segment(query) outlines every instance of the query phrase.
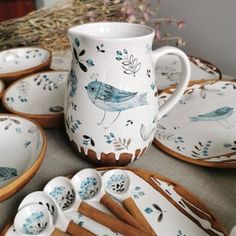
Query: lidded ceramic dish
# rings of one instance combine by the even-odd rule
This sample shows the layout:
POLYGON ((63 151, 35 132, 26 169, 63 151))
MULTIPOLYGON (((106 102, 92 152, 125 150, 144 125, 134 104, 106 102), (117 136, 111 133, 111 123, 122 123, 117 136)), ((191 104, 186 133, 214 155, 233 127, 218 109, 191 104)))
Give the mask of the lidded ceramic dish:
POLYGON ((27 77, 21 79, 13 83, 5 92, 3 96, 3 104, 6 109, 11 112, 16 114, 36 120, 42 127, 57 127, 63 125, 64 97, 65 89, 67 78, 67 72, 63 71, 51 71, 49 72, 43 72, 31 75, 27 77))
POLYGON ((45 69, 49 67, 51 62, 51 56, 50 52, 42 48, 34 47, 23 47, 21 48, 15 48, 7 50, 0 52, 0 79, 4 80, 5 82, 9 84, 17 79, 22 77, 45 69))

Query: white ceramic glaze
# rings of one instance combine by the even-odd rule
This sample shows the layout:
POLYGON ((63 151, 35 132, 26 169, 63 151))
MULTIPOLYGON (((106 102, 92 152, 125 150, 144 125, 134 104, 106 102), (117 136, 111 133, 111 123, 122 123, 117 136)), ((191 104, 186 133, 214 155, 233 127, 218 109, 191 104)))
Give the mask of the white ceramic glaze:
MULTIPOLYGON (((158 79, 157 82, 157 86, 159 90, 162 90, 167 88, 171 86, 172 85, 177 84, 181 78, 181 71, 182 71, 181 67, 181 63, 179 59, 176 55, 167 55, 163 57, 156 63, 155 69, 155 73, 156 71, 158 79)), ((202 80, 217 79, 221 79, 222 75, 220 70, 214 65, 212 63, 208 62, 196 57, 192 56, 188 56, 189 60, 190 60, 191 70, 191 75, 190 80, 202 80)))
MULTIPOLYGON (((229 234, 224 233, 213 215, 197 200, 179 185, 173 182, 155 174, 138 171, 135 173, 129 170, 122 171, 117 178, 117 184, 122 184, 122 178, 120 174, 124 174, 129 176, 131 183, 129 187, 131 196, 140 210, 152 227, 156 232, 158 236, 226 236, 229 234), (152 182, 152 186, 148 184, 152 182)), ((63 212, 68 218, 73 219, 76 223, 81 225, 97 235, 106 236, 110 236, 121 235, 110 231, 109 229, 76 212, 70 211, 71 212, 63 212)), ((101 205, 91 202, 91 204, 99 209, 104 209, 101 205)), ((10 227, 8 235, 6 236, 13 236, 15 235, 10 227)), ((106 171, 102 171, 101 173, 103 176, 106 171)), ((112 172, 115 174, 118 172, 112 172)))
MULTIPOLYGON (((157 145, 165 151, 174 156, 181 159, 198 164, 219 167, 236 167, 236 112, 235 114, 236 106, 235 99, 236 83, 232 81, 219 81, 213 80, 205 82, 197 82, 188 87, 181 99, 172 111, 167 114, 160 122, 157 129, 156 137, 157 145)), ((163 103, 171 94, 164 92, 160 94, 159 102, 163 103)))
POLYGON ((41 154, 43 148, 45 148, 45 141, 42 132, 36 124, 26 119, 16 116, 8 114, 1 114, 0 117, 0 181, 0 196, 2 191, 9 184, 20 177, 28 171, 35 163, 38 159, 41 154))
POLYGON ((163 47, 152 52, 151 48, 154 35, 154 30, 146 26, 136 24, 124 23, 116 23, 96 23, 86 24, 74 27, 69 30, 69 37, 71 42, 73 53, 73 58, 68 83, 65 106, 65 121, 67 133, 70 139, 77 147, 78 151, 83 153, 91 159, 103 163, 103 156, 109 154, 111 155, 110 159, 119 160, 122 155, 130 159, 126 163, 133 161, 139 157, 153 140, 157 120, 173 107, 180 97, 187 85, 190 75, 190 65, 187 57, 183 52, 176 48, 170 47, 163 47), (155 80, 154 65, 160 57, 169 53, 178 55, 183 65, 183 78, 180 82, 178 87, 172 98, 158 110, 157 103, 157 91, 155 80))
POLYGON ((51 235, 51 234, 55 228, 53 225, 52 218, 49 213, 46 207, 42 205, 36 204, 28 204, 20 209, 16 215, 14 221, 14 227, 18 235, 21 236, 32 235, 47 236, 51 235))
POLYGON ((18 112, 31 115, 47 115, 62 114, 64 110, 64 103, 65 89, 67 81, 67 77, 68 73, 64 71, 56 71, 54 72, 43 72, 31 75, 17 81, 8 88, 5 93, 3 99, 4 104, 6 108, 13 112, 18 112))
POLYGON ((0 75, 3 74, 12 73, 21 71, 25 70, 38 66, 42 64, 48 60, 50 56, 50 53, 46 50, 41 48, 33 47, 26 47, 22 48, 15 48, 0 52, 0 75))

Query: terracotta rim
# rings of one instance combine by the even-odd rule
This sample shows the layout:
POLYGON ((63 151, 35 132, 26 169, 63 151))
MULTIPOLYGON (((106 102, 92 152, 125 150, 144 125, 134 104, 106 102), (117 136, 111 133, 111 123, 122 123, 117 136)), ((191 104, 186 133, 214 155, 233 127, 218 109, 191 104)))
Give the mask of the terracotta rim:
MULTIPOLYGON (((192 158, 188 156, 186 156, 176 152, 163 144, 160 142, 155 138, 154 137, 153 143, 159 148, 166 153, 173 157, 184 161, 187 162, 201 166, 207 167, 218 168, 227 168, 231 169, 236 168, 236 160, 234 163, 224 162, 212 162, 195 159, 192 158)), ((220 82, 232 82, 236 83, 236 79, 234 80, 227 80, 221 79, 223 80, 214 79, 216 80, 198 80, 190 81, 189 85, 187 86, 189 87, 196 84, 210 84, 220 82)), ((172 93, 171 89, 173 89, 177 86, 175 85, 174 85, 160 92, 159 96, 160 96, 164 93, 170 94, 172 93)), ((236 153, 236 152, 232 153, 231 153, 219 155, 220 156, 228 155, 230 154, 235 155, 236 153)))
POLYGON ((5 86, 2 80, 0 80, 0 84, 1 88, 0 93, 0 100, 3 95, 5 90, 5 86))
POLYGON ((44 158, 46 152, 47 146, 47 141, 46 136, 42 128, 34 121, 30 119, 25 118, 20 116, 11 114, 2 113, 1 112, 0 117, 3 116, 17 117, 22 119, 26 119, 27 121, 31 122, 38 128, 40 133, 42 137, 42 147, 35 162, 23 173, 17 178, 16 179, 0 189, 0 202, 8 198, 14 194, 26 184, 35 174, 39 168, 44 158))
POLYGON ((2 98, 2 103, 5 109, 6 109, 10 112, 17 115, 32 119, 37 119, 48 120, 53 121, 59 119, 63 119, 64 115, 64 110, 63 112, 48 114, 31 114, 19 111, 16 110, 8 106, 8 105, 5 98, 7 94, 7 93, 12 87, 16 85, 23 80, 28 79, 29 79, 33 76, 44 73, 54 73, 67 72, 65 71, 42 71, 44 72, 40 72, 29 75, 18 80, 12 83, 4 92, 2 98))
MULTIPOLYGON (((157 186, 154 182, 150 180, 150 177, 155 177, 164 181, 170 183, 174 186, 175 189, 180 189, 181 193, 182 196, 187 199, 191 199, 191 202, 195 202, 198 207, 212 216, 212 218, 217 224, 221 231, 227 236, 229 235, 226 230, 224 226, 220 222, 214 215, 210 209, 201 201, 192 193, 181 185, 177 184, 176 182, 171 180, 168 178, 154 172, 148 171, 143 170, 143 169, 128 167, 119 167, 113 166, 115 167, 104 167, 96 168, 96 169, 101 171, 103 170, 108 171, 106 170, 117 169, 129 170, 131 171, 135 174, 140 177, 150 185, 157 191, 158 191, 157 186), (145 176, 148 175, 147 177, 145 176)), ((11 226, 11 224, 7 223, 3 228, 1 231, 3 236, 5 235, 7 231, 11 226)), ((171 201, 169 202, 172 204, 178 209, 178 206, 172 201, 170 199, 169 195, 163 192, 162 195, 165 194, 165 198, 166 198, 171 201)), ((76 173, 72 173, 74 174, 68 174, 67 177, 70 178, 76 173)))
POLYGON ((1 52, 1 53, 4 52, 11 50, 17 49, 34 48, 42 49, 46 51, 47 51, 48 55, 49 55, 47 59, 43 62, 40 64, 33 67, 31 67, 27 69, 21 70, 14 72, 4 73, 0 73, 0 79, 8 80, 11 81, 23 76, 27 75, 31 73, 33 73, 42 69, 46 67, 50 66, 51 61, 52 57, 51 52, 43 48, 37 47, 31 46, 33 47, 23 47, 13 48, 2 51, 1 52))

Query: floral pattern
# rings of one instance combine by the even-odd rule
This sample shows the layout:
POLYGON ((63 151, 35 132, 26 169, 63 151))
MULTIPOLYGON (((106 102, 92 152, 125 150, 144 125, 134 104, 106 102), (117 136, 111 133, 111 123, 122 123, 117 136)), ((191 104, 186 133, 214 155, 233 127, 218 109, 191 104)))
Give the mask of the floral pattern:
POLYGON ((69 191, 71 190, 66 191, 65 187, 61 186, 57 186, 59 187, 55 187, 49 194, 58 204, 62 210, 67 210, 73 203, 75 199, 75 194, 73 190, 69 191))
POLYGON ((120 174, 114 174, 112 175, 111 175, 106 184, 106 188, 113 191, 114 192, 121 193, 125 191, 126 179, 124 175, 120 174))
POLYGON ((26 234, 35 235, 40 233, 47 227, 47 223, 44 216, 43 212, 34 212, 36 213, 32 213, 30 217, 26 218, 25 222, 22 226, 23 232, 26 234))
POLYGON ((134 57, 134 55, 129 55, 127 50, 125 49, 122 50, 124 51, 116 51, 116 60, 118 61, 122 61, 122 64, 123 72, 128 75, 133 75, 135 78, 136 73, 140 70, 141 66, 141 62, 139 62, 137 58, 134 57))
POLYGON ((123 138, 119 138, 121 137, 117 138, 115 137, 114 133, 110 132, 109 134, 105 135, 104 136, 106 140, 106 143, 110 144, 111 142, 114 146, 114 149, 117 151, 124 150, 124 149, 128 150, 129 145, 130 145, 132 140, 131 139, 130 137, 129 139, 123 138))
POLYGON ((96 178, 92 177, 87 177, 86 179, 81 181, 80 188, 78 192, 82 200, 88 200, 94 197, 97 193, 99 189, 98 187, 98 183, 96 178))

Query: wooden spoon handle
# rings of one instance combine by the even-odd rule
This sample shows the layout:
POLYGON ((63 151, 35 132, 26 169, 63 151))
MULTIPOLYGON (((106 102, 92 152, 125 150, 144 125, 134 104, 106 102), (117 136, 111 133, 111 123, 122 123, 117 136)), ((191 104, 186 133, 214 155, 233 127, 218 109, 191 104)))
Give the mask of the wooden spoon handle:
POLYGON ((130 212, 130 213, 143 227, 146 231, 147 232, 151 235, 155 236, 157 235, 155 231, 152 228, 142 213, 139 209, 136 204, 132 198, 133 197, 128 197, 130 198, 124 199, 122 203, 126 210, 130 212))
POLYGON ((71 220, 66 230, 67 233, 73 236, 96 236, 96 234, 91 233, 91 232, 84 228, 79 225, 78 225, 72 220, 71 220))
POLYGON ((100 203, 103 205, 113 213, 121 220, 134 227, 141 230, 141 231, 145 231, 144 230, 141 224, 123 207, 117 203, 107 194, 106 194, 100 199, 100 203))
POLYGON ((82 201, 78 209, 78 211, 82 214, 111 229, 112 231, 121 233, 122 235, 129 236, 151 236, 145 232, 145 233, 125 223, 118 219, 113 216, 111 216, 97 209, 83 201, 82 201))
POLYGON ((68 234, 56 228, 55 228, 53 232, 52 231, 51 236, 68 236, 68 234))

